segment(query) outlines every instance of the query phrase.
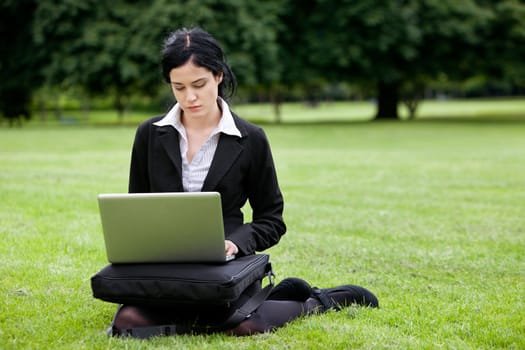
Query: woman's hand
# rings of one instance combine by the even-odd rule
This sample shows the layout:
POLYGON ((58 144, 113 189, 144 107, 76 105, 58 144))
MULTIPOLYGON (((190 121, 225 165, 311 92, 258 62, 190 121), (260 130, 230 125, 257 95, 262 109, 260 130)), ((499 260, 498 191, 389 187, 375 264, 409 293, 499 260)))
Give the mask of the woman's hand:
POLYGON ((231 241, 229 240, 225 240, 225 248, 226 256, 235 255, 239 252, 239 250, 237 246, 231 241))

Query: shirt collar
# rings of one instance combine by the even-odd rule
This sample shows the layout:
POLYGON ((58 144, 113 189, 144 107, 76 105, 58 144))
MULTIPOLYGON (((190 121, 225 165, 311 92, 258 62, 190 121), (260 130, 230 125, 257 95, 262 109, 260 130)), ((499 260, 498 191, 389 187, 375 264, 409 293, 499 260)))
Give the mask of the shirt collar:
MULTIPOLYGON (((221 98, 218 99, 221 104, 222 114, 218 126, 212 134, 221 133, 233 136, 242 137, 241 133, 235 124, 233 117, 228 104, 221 98)), ((181 109, 179 104, 177 103, 162 119, 154 123, 154 125, 159 126, 173 126, 180 134, 185 136, 185 129, 181 121, 181 109)))

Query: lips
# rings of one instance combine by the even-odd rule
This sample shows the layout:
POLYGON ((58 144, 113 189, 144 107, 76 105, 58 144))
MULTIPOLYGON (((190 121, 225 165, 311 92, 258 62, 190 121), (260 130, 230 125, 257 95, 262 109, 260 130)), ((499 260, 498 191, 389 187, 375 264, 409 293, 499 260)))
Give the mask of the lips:
POLYGON ((193 112, 194 112, 200 109, 202 107, 200 106, 189 106, 188 109, 189 110, 193 112))

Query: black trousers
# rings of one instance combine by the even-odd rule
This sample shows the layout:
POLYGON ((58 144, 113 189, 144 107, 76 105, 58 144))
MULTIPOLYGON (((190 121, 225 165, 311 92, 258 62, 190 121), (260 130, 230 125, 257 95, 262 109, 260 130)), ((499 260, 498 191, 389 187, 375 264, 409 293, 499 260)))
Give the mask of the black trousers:
MULTIPOLYGON (((251 297, 261 290, 261 281, 256 281, 244 291, 239 298, 235 301, 225 305, 182 304, 175 306, 168 306, 164 307, 158 306, 147 306, 131 305, 141 316, 150 321, 148 326, 171 325, 176 325, 184 332, 191 332, 196 333, 205 332, 208 328, 213 330, 213 327, 222 323, 251 297)), ((119 334, 114 328, 118 323, 119 312, 128 305, 122 305, 116 313, 110 331, 113 334, 119 334)))

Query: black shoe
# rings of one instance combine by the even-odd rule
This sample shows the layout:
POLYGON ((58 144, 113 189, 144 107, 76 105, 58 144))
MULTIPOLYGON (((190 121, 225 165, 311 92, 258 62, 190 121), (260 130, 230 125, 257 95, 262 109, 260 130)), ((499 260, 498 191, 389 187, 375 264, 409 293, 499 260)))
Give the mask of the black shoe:
POLYGON ((332 288, 321 289, 316 287, 312 288, 312 292, 311 296, 319 300, 322 304, 322 308, 320 311, 326 311, 331 309, 338 311, 351 304, 354 304, 372 307, 379 307, 378 300, 375 295, 368 290, 362 287, 353 285, 345 285, 332 288))
POLYGON ((312 289, 310 285, 305 281, 301 279, 292 277, 283 280, 274 287, 269 295, 268 300, 289 300, 300 301, 304 302, 310 297, 312 293, 312 289))

